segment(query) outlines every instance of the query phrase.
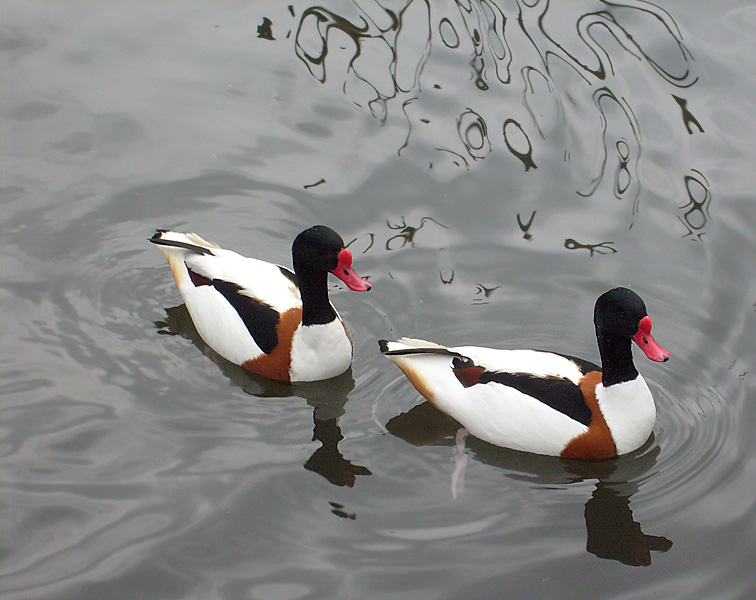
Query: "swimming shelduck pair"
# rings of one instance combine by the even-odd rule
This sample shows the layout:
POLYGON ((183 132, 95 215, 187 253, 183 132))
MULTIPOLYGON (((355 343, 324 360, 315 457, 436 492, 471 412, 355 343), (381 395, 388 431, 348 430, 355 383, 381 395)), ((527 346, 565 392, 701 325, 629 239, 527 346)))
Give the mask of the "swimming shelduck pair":
MULTIPOLYGON (((650 437, 657 411, 649 387, 634 366, 631 350, 633 340, 652 361, 666 362, 670 355, 651 337, 651 321, 641 297, 627 288, 616 288, 600 296, 595 305, 594 320, 602 367, 572 356, 536 350, 506 350, 469 346, 449 348, 421 340, 403 338, 396 342, 380 340, 380 351, 398 365, 418 391, 437 408, 455 418, 473 435, 492 444, 539 454, 591 460, 611 458, 637 449, 650 437)), ((209 346, 226 359, 264 377, 284 382, 325 380, 345 372, 352 362, 352 344, 343 322, 329 300, 327 278, 330 271, 353 291, 368 291, 372 286, 352 270, 352 255, 338 234, 326 226, 314 226, 298 234, 292 246, 293 272, 284 267, 239 255, 191 233, 158 230, 150 240, 159 246, 167 259, 179 290, 200 336, 209 346)))
POLYGON ((649 437, 655 422, 656 408, 648 386, 634 366, 630 342, 636 342, 650 360, 664 363, 671 356, 651 337, 651 321, 643 301, 635 292, 625 288, 616 288, 600 296, 595 305, 594 320, 602 367, 571 356, 535 350, 507 350, 468 346, 447 348, 431 342, 405 338, 395 342, 379 341, 381 351, 399 367, 418 391, 434 406, 455 418, 473 435, 492 444, 533 453, 589 460, 612 458, 639 448, 649 437))
POLYGON ((254 373, 282 382, 300 382, 327 379, 346 372, 352 361, 352 343, 345 326, 329 299, 327 274, 332 273, 354 291, 369 291, 372 285, 352 270, 352 256, 339 235, 330 228, 318 224, 297 235, 292 246, 293 272, 287 268, 237 254, 191 233, 158 230, 149 241, 158 245, 168 261, 178 288, 199 334, 210 347, 226 359, 254 373))

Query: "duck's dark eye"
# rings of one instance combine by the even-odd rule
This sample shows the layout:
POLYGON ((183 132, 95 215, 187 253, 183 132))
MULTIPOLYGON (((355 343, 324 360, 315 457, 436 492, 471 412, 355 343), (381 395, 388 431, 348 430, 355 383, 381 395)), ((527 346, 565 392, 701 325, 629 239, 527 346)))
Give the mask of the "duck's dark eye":
POLYGON ((642 337, 643 344, 647 344, 649 343, 648 338, 644 336, 645 337, 642 337))

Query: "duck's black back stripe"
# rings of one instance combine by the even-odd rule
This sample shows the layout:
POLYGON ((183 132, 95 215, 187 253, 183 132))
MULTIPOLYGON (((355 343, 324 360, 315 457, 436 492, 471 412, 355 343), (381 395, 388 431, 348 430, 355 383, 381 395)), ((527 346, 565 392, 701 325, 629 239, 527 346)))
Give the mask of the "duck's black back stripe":
POLYGON ((213 287, 219 291, 238 313, 255 342, 265 354, 270 354, 278 344, 278 335, 277 328, 280 318, 279 312, 260 300, 241 293, 242 288, 238 284, 214 278, 212 282, 213 287))
POLYGON ((495 382, 515 389, 537 400, 575 420, 586 426, 591 422, 592 414, 578 385, 566 378, 552 377, 540 377, 525 373, 490 372, 485 370, 480 376, 479 383, 495 382))

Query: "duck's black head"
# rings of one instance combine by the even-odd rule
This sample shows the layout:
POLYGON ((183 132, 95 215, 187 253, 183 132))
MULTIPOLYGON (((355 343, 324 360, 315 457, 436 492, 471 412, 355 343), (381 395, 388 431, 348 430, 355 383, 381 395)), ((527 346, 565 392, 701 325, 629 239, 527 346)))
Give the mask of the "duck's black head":
POLYGON ((331 272, 340 279, 351 289, 355 291, 367 291, 371 289, 371 284, 357 275, 352 268, 352 256, 340 235, 329 227, 322 225, 315 225, 300 233, 295 239, 292 245, 292 254, 294 270, 300 278, 306 277, 310 273, 324 273, 331 272))
POLYGON ((666 362, 671 355, 665 349, 658 345, 651 335, 651 320, 647 313, 645 304, 638 294, 629 289, 620 287, 611 290, 601 295, 596 302, 594 313, 594 321, 599 338, 616 337, 635 341, 649 359, 659 362, 666 362))
POLYGON ((338 254, 345 246, 343 240, 339 234, 328 227, 321 225, 316 225, 305 230, 296 237, 292 245, 292 255, 295 262, 310 270, 323 271, 327 272, 333 270, 338 262, 338 254))
POLYGON ((631 338, 637 333, 640 321, 648 315, 645 304, 638 294, 627 288, 618 287, 601 295, 596 302, 594 313, 594 322, 597 329, 606 333, 631 338))

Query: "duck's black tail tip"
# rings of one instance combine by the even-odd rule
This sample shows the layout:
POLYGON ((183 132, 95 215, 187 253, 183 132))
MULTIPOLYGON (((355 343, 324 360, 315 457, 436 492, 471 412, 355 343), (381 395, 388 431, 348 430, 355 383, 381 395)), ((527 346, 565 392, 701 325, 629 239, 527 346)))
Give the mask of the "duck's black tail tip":
POLYGON ((149 241, 157 244, 161 238, 162 234, 168 231, 169 230, 163 229, 157 229, 156 232, 147 240, 149 241))

